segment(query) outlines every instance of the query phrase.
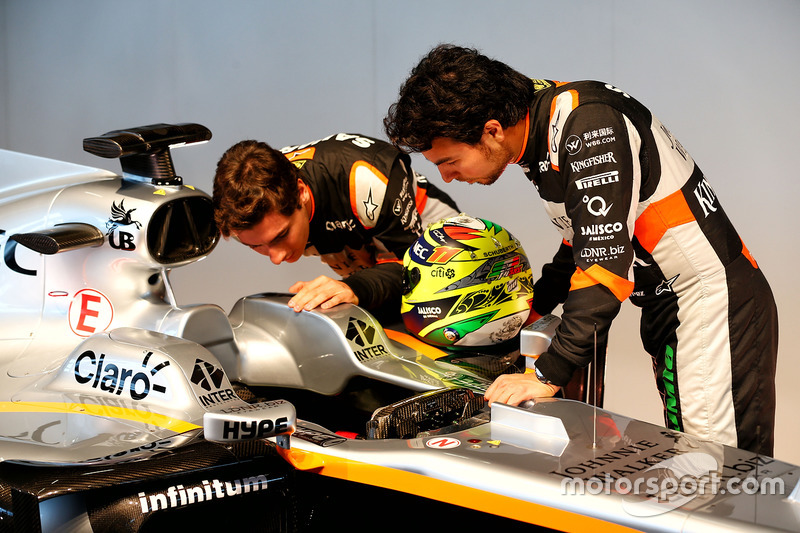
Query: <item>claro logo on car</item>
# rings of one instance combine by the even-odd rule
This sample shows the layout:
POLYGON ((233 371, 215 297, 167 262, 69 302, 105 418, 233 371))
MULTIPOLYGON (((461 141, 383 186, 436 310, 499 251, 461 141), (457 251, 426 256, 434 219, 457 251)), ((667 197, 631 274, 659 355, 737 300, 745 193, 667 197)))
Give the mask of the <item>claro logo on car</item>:
POLYGON ((140 368, 126 368, 127 361, 117 361, 111 358, 106 362, 106 354, 102 353, 98 355, 93 350, 86 350, 76 358, 74 366, 74 377, 77 383, 120 396, 124 393, 134 400, 143 400, 153 392, 160 394, 165 394, 167 389, 164 385, 153 383, 153 379, 162 370, 170 365, 169 361, 162 362, 148 369, 153 352, 148 351, 143 358, 140 368))

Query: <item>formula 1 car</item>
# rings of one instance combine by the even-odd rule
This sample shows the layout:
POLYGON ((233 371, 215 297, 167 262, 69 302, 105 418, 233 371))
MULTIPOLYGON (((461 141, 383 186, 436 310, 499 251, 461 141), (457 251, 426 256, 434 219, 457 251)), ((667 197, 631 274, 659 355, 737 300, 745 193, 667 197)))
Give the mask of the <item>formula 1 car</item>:
POLYGON ((210 130, 198 124, 159 124, 111 132, 84 140, 84 150, 101 157, 121 159, 122 174, 0 150, 0 171, 13 186, 0 190, 0 302, 0 531, 151 531, 178 524, 208 530, 236 525, 258 531, 293 531, 375 524, 389 528, 499 525, 507 529, 708 531, 713 530, 800 530, 800 467, 703 440, 602 410, 599 373, 579 375, 563 397, 517 405, 485 404, 482 393, 499 373, 525 371, 529 360, 545 350, 560 321, 552 314, 524 328, 514 341, 483 351, 448 351, 425 344, 395 324, 383 324, 359 306, 341 305, 328 311, 293 312, 285 294, 267 293, 240 298, 228 314, 214 304, 180 306, 170 288, 169 271, 210 255, 218 241, 209 195, 184 183, 174 172, 170 149, 210 140, 210 130))

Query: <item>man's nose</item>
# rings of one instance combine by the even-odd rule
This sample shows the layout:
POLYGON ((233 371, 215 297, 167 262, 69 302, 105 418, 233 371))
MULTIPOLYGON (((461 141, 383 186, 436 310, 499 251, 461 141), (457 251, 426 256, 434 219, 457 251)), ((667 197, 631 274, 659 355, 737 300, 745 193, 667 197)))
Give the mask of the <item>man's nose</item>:
POLYGON ((284 260, 287 254, 285 249, 272 247, 269 250, 268 254, 270 259, 273 264, 278 265, 284 260))
POLYGON ((449 172, 440 169, 440 173, 443 180, 447 183, 448 183, 452 182, 455 178, 455 173, 449 172))
POLYGON ((284 250, 275 247, 264 245, 254 248, 258 254, 268 257, 273 264, 277 265, 281 263, 284 259, 286 254, 284 250))

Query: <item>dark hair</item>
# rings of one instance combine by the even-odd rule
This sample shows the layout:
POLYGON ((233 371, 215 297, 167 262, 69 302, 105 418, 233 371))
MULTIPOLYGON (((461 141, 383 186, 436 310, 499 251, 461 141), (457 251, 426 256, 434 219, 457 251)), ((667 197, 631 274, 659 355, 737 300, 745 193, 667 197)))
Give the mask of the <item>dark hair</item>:
POLYGON ((390 106, 384 125, 388 138, 397 146, 405 151, 420 152, 430 149, 433 139, 443 137, 473 145, 479 143, 486 122, 496 118, 504 128, 514 125, 525 117, 534 92, 534 85, 530 79, 503 63, 484 56, 474 49, 448 44, 441 44, 430 51, 411 72, 408 78, 400 88, 398 101, 390 106))
POLYGON ((244 140, 234 145, 225 152, 218 162, 213 185, 213 205, 215 221, 222 235, 226 237, 234 232, 251 228, 257 224, 268 214, 275 212, 288 216, 300 207, 297 180, 299 176, 297 169, 281 152, 272 148, 266 143, 253 140, 244 140))

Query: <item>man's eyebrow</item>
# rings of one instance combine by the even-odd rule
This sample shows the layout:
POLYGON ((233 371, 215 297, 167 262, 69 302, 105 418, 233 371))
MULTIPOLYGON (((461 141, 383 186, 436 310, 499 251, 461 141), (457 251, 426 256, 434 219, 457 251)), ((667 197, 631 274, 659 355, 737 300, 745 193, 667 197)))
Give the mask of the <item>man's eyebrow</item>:
POLYGON ((434 165, 438 166, 454 159, 452 156, 446 156, 435 161, 431 161, 434 165))
POLYGON ((270 245, 277 240, 283 237, 288 230, 291 226, 291 223, 288 223, 283 226, 280 229, 270 241, 266 242, 252 243, 253 244, 242 242, 239 236, 235 236, 236 239, 243 244, 250 247, 257 247, 265 245, 270 245))
POLYGON ((273 237, 269 244, 270 244, 281 238, 283 238, 288 232, 291 227, 291 223, 288 223, 280 228, 273 237))

